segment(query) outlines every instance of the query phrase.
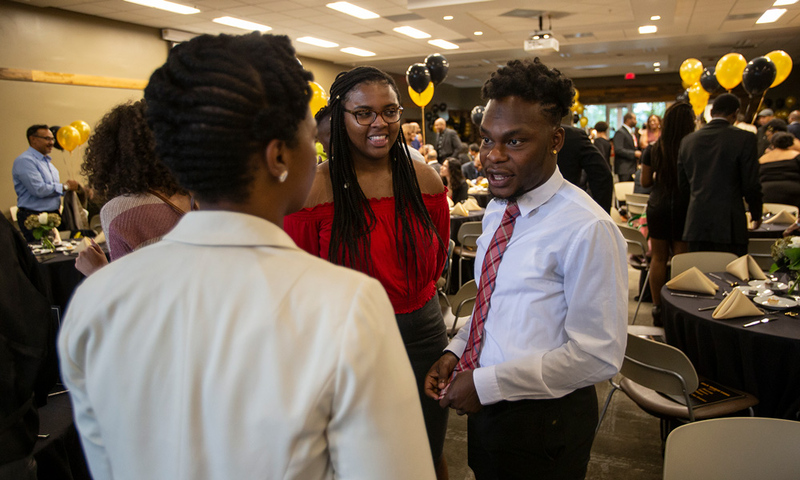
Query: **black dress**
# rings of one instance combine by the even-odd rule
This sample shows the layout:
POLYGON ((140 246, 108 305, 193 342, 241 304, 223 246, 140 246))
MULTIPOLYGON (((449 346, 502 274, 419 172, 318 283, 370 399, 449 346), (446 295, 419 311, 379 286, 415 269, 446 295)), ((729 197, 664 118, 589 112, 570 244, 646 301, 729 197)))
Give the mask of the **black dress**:
MULTIPOLYGON (((646 212, 649 236, 656 239, 670 241, 682 241, 684 226, 686 220, 689 201, 687 193, 680 191, 676 178, 674 187, 670 189, 658 181, 658 175, 656 175, 648 201, 646 212)), ((652 167, 652 147, 648 146, 643 152, 642 159, 642 164, 652 167)))
POLYGON ((462 180, 460 184, 451 186, 452 194, 452 200, 454 204, 462 202, 468 199, 468 186, 466 182, 462 180))
POLYGON ((783 160, 760 164, 759 169, 760 179, 764 202, 785 204, 797 206, 800 209, 800 154, 792 159, 783 160))

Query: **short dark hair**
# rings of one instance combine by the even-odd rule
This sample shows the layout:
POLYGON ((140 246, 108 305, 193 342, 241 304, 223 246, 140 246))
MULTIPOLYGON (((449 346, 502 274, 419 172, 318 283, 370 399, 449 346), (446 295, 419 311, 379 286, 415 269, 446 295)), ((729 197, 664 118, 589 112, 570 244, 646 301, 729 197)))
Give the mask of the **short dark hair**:
POLYGON ((309 113, 309 103, 312 93, 309 83, 314 75, 302 68, 288 37, 254 33, 244 35, 203 35, 174 47, 170 52, 165 64, 154 72, 144 93, 148 104, 147 117, 155 136, 157 154, 173 172, 182 186, 209 202, 227 201, 238 202, 246 200, 252 182, 250 161, 253 155, 273 140, 284 140, 292 147, 296 142, 298 127, 309 113))
POLYGON ((538 57, 533 60, 511 60, 504 66, 495 71, 482 87, 481 95, 484 100, 505 98, 511 96, 518 96, 527 101, 541 104, 545 113, 554 125, 560 124, 561 118, 568 114, 573 103, 574 94, 573 83, 558 70, 549 68, 540 61, 538 57))
POLYGON ((765 131, 774 132, 787 132, 788 130, 787 124, 783 119, 776 118, 769 121, 765 126, 765 131))
POLYGON ((624 115, 623 120, 625 122, 632 118, 636 118, 636 116, 635 114, 631 112, 628 112, 624 115))
POLYGON ((598 133, 602 133, 608 131, 609 127, 608 123, 607 123, 603 121, 600 121, 595 124, 594 128, 598 133))
POLYGON ((146 193, 150 189, 156 190, 169 197, 177 193, 185 193, 171 172, 158 158, 155 153, 155 140, 145 118, 146 104, 144 100, 119 105, 111 109, 97 125, 89 139, 84 162, 81 168, 82 173, 87 177, 89 185, 95 190, 100 197, 107 200, 121 195, 146 193))
POLYGON ((45 124, 37 124, 29 127, 26 131, 26 139, 30 146, 30 137, 36 134, 37 131, 41 129, 48 129, 49 131, 49 126, 45 124))
POLYGON ((770 141, 772 146, 776 148, 786 149, 790 148, 793 144, 795 139, 794 135, 790 133, 781 131, 776 133, 772 136, 770 141))
POLYGON ((734 114, 741 106, 741 102, 735 95, 728 93, 723 93, 714 100, 711 111, 711 115, 721 116, 728 116, 734 114))
POLYGON ((471 143, 469 146, 469 151, 475 152, 479 152, 480 150, 480 148, 478 144, 476 143, 471 143))

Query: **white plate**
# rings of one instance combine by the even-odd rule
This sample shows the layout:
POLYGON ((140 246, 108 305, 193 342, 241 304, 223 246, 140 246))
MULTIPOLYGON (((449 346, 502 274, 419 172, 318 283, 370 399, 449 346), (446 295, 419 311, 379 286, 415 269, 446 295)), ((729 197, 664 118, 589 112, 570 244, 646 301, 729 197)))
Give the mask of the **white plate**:
POLYGON ((63 244, 60 246, 56 247, 56 251, 67 252, 71 251, 75 249, 75 246, 71 244, 63 244))
POLYGON ((788 298, 771 295, 763 295, 757 297, 753 299, 754 303, 762 306, 768 309, 779 310, 783 310, 787 309, 792 308, 798 305, 797 301, 788 298), (770 299, 777 300, 777 303, 769 303, 768 300, 770 299))
POLYGON ((753 298, 759 296, 765 296, 772 295, 773 292, 762 285, 760 286, 751 286, 748 285, 744 286, 739 286, 735 287, 747 296, 753 298))

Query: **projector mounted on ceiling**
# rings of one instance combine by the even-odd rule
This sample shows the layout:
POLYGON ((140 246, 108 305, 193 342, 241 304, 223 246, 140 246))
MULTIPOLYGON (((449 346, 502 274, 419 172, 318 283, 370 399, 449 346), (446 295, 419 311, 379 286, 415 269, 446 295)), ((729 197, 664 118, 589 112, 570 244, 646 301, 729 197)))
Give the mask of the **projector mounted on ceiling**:
POLYGON ((553 36, 552 30, 543 28, 543 17, 539 16, 539 29, 534 32, 529 39, 525 40, 523 46, 525 52, 541 52, 546 51, 559 52, 559 43, 553 36))

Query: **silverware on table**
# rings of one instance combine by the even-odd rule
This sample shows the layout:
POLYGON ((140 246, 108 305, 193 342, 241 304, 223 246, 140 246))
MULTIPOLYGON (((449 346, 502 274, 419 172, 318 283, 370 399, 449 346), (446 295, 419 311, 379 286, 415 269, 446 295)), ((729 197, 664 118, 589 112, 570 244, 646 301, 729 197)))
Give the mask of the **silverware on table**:
POLYGON ((698 308, 698 311, 706 311, 716 309, 719 305, 718 303, 717 305, 713 305, 711 306, 698 308))
POLYGON ((708 275, 713 277, 726 283, 731 287, 735 287, 739 285, 738 282, 732 282, 727 280, 720 276, 713 273, 708 273, 708 275))
POLYGON ((688 294, 684 294, 680 293, 670 292, 670 295, 675 296, 691 298, 700 298, 711 299, 715 298, 714 296, 704 295, 688 294))
POLYGON ((745 328, 753 326, 764 323, 768 323, 772 321, 779 320, 776 318, 771 318, 765 317, 765 318, 748 323, 743 325, 745 328))

